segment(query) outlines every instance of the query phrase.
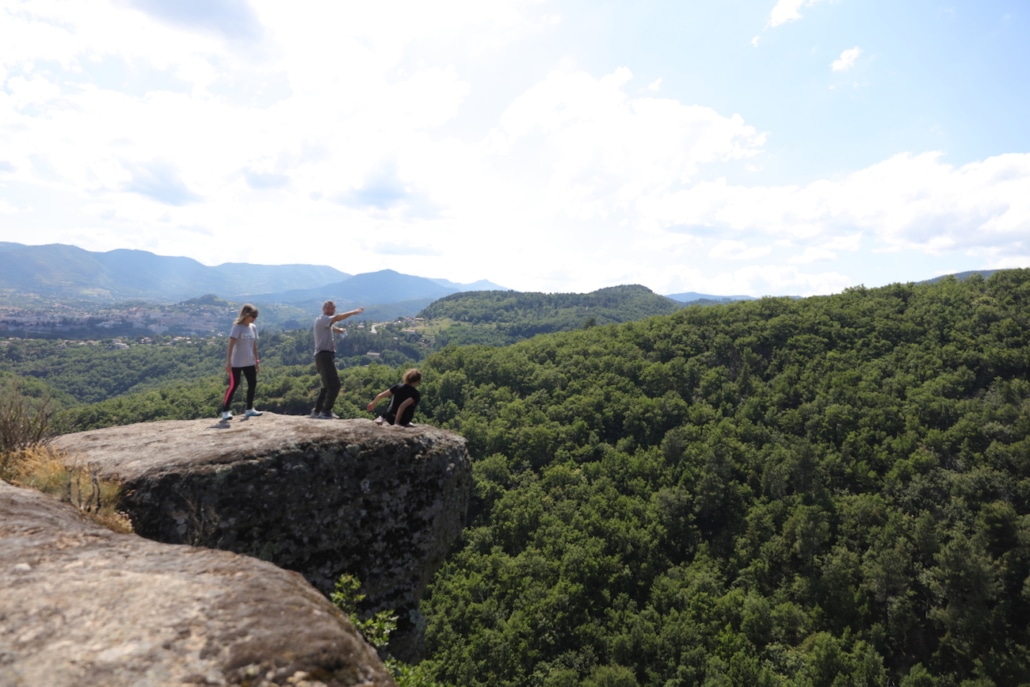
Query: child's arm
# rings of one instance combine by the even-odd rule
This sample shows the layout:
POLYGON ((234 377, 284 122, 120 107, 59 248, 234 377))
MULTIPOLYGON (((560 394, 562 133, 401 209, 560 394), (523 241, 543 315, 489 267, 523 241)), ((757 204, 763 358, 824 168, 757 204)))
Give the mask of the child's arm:
POLYGON ((373 411, 378 402, 387 397, 392 395, 390 388, 378 394, 368 405, 367 408, 368 411, 373 411))

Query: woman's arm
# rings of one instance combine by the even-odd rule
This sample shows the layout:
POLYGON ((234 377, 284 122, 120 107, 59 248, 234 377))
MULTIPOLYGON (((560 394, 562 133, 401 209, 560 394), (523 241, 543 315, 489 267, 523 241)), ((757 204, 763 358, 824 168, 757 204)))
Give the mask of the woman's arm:
POLYGON ((232 366, 231 364, 233 351, 238 342, 238 338, 230 338, 228 347, 227 351, 226 366, 227 371, 231 372, 232 366))

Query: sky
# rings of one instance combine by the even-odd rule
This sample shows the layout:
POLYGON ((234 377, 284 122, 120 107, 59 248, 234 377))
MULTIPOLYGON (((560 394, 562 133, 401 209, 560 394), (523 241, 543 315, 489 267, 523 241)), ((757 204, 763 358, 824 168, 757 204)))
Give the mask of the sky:
POLYGON ((0 0, 0 240, 33 245, 63 243, 98 252, 128 247, 207 263, 325 264, 350 274, 384 270, 463 283, 485 280, 518 291, 581 293, 623 284, 641 284, 661 294, 809 296, 921 280, 962 271, 1030 266, 1030 1, 1018 0, 401 0, 0 0))

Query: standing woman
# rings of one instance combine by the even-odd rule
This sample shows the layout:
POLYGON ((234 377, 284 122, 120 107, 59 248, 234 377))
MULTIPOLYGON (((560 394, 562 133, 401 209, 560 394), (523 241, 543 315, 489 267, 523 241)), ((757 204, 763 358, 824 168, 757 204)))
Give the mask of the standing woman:
POLYGON ((258 309, 250 304, 244 304, 231 330, 226 363, 226 370, 229 375, 229 386, 224 398, 221 410, 221 421, 227 421, 232 419, 230 408, 236 391, 240 384, 241 373, 245 376, 247 383, 246 408, 245 417, 260 416, 261 412, 254 409, 254 402, 257 373, 259 366, 257 329, 254 323, 258 315, 258 309))

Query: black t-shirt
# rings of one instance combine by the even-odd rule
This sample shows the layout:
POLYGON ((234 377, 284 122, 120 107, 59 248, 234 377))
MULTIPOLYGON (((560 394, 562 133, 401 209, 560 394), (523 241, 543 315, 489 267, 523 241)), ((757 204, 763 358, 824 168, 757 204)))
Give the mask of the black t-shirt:
POLYGON ((399 382, 390 388, 391 394, 391 399, 385 417, 389 422, 404 425, 409 424, 413 417, 417 405, 420 400, 420 392, 413 386, 399 382), (403 402, 410 398, 415 401, 407 407, 403 415, 398 422, 396 416, 397 410, 403 402))

